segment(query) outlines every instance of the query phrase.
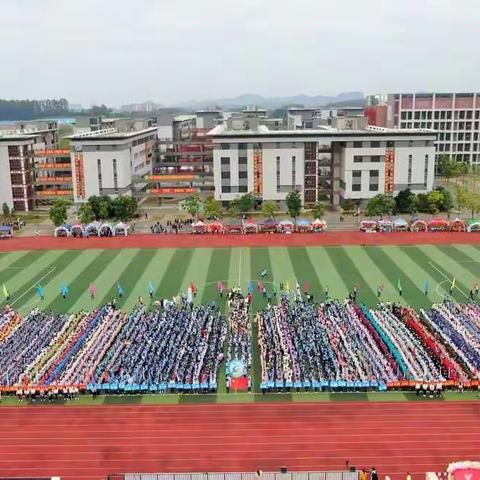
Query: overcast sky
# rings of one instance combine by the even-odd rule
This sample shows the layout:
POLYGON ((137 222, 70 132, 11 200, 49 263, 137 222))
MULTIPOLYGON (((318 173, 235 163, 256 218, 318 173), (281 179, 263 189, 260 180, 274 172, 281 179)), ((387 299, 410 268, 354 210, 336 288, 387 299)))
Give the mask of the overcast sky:
POLYGON ((83 104, 102 103, 113 105, 149 99, 167 105, 184 100, 228 97, 248 93, 276 96, 331 94, 347 91, 361 90, 367 93, 430 90, 480 91, 479 0, 130 0, 2 0, 0 6, 0 98, 35 98, 66 97, 70 102, 83 104))

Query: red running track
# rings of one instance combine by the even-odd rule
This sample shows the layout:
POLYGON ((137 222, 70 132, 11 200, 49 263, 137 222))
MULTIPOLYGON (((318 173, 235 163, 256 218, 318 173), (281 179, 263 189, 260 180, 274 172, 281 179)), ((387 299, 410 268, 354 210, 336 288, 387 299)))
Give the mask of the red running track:
POLYGON ((213 247, 257 247, 282 246, 286 247, 305 246, 376 245, 454 244, 475 244, 480 243, 480 236, 474 233, 444 232, 404 232, 368 234, 358 231, 340 231, 317 234, 290 234, 212 235, 167 234, 163 235, 141 234, 124 237, 101 238, 93 237, 87 239, 77 238, 57 238, 45 236, 39 237, 20 237, 0 240, 0 251, 35 250, 73 249, 111 249, 134 248, 184 248, 213 247))
POLYGON ((450 461, 478 459, 480 450, 480 403, 468 402, 443 403, 434 401, 413 403, 317 403, 219 405, 64 407, 60 406, 6 407, 0 409, 0 476, 59 476, 67 478, 103 478, 110 473, 142 472, 227 471, 253 471, 257 469, 277 471, 283 466, 291 470, 344 470, 347 461, 358 468, 375 466, 381 476, 390 475, 393 480, 403 480, 408 470, 415 479, 423 478, 426 471, 443 471, 450 461))

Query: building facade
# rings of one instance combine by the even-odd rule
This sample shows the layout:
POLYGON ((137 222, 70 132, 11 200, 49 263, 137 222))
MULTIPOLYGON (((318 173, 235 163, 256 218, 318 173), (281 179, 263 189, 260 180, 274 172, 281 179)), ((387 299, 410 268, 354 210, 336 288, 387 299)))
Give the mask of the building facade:
POLYGON ((145 178, 152 173, 153 153, 154 147, 157 140, 157 131, 156 126, 142 130, 133 132, 118 132, 114 129, 103 130, 71 136, 71 159, 74 190, 74 201, 78 203, 85 202, 91 195, 108 195, 113 197, 121 195, 145 195, 148 182, 145 178))
POLYGON ((466 162, 476 167, 480 162, 480 93, 404 93, 384 95, 374 95, 367 97, 368 106, 366 112, 370 124, 392 128, 426 128, 435 130, 439 133, 436 142, 436 156, 437 160, 443 155, 450 155, 454 160, 466 162))
POLYGON ((250 191, 263 200, 283 201, 291 190, 300 190, 305 204, 310 205, 324 198, 337 206, 344 199, 368 199, 380 193, 394 194, 407 188, 418 193, 428 192, 433 188, 435 147, 436 134, 432 131, 371 128, 356 131, 327 128, 317 130, 269 131, 264 128, 258 131, 228 131, 221 125, 209 133, 213 140, 213 159, 215 198, 223 202, 230 201, 250 191))

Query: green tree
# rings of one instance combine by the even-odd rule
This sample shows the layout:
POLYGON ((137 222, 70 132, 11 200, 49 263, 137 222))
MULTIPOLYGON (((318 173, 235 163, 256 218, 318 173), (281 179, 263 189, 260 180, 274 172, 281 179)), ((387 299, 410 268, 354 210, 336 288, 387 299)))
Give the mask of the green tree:
POLYGON ((136 215, 138 208, 138 204, 136 199, 132 197, 128 196, 121 196, 123 197, 118 197, 113 200, 111 205, 114 216, 122 221, 126 221, 132 219, 136 215))
POLYGON ((214 217, 219 219, 222 215, 222 207, 220 202, 213 197, 207 198, 204 204, 204 212, 206 217, 209 218, 214 217))
POLYGON ((286 199, 287 209, 290 216, 296 221, 296 218, 300 215, 302 208, 302 201, 300 193, 296 190, 288 192, 286 199))
POLYGON ((468 210, 471 214, 472 219, 480 210, 480 194, 476 192, 469 191, 462 187, 458 187, 456 192, 457 200, 457 204, 460 209, 464 209, 468 210))
POLYGON ((438 204, 439 210, 442 211, 448 212, 449 211, 453 208, 454 204, 453 198, 449 190, 446 189, 442 187, 438 187, 434 190, 439 191, 442 197, 438 204))
POLYGON ((278 210, 278 205, 276 201, 264 201, 261 207, 262 215, 268 218, 269 217, 274 217, 275 214, 278 210))
POLYGON ((69 204, 68 202, 62 199, 56 199, 53 203, 50 209, 49 214, 50 218, 54 224, 57 227, 65 223, 67 219, 67 208, 69 204))
POLYGON ((431 210, 432 208, 428 194, 418 194, 417 197, 417 209, 419 212, 428 213, 432 213, 431 210))
POLYGON ((395 198, 395 208, 396 212, 403 213, 407 213, 414 214, 417 210, 417 198, 415 194, 411 190, 407 188, 407 189, 399 192, 395 198))
POLYGON ((104 195, 102 196, 93 196, 89 197, 88 202, 91 206, 96 220, 106 219, 112 216, 113 214, 111 206, 112 201, 109 196, 104 195))
POLYGON ((382 217, 385 215, 391 215, 395 208, 395 201, 393 197, 389 195, 379 194, 369 200, 366 206, 366 212, 369 217, 377 216, 382 217))
POLYGON ((443 176, 448 178, 462 176, 460 175, 465 175, 469 172, 470 168, 469 164, 465 162, 458 162, 452 159, 447 155, 443 155, 439 161, 439 173, 443 176))
POLYGON ((10 209, 7 203, 5 201, 2 205, 3 215, 5 216, 9 216, 10 212, 10 209))
POLYGON ((355 209, 357 205, 354 199, 347 199, 342 202, 341 207, 344 212, 351 212, 355 209))
POLYGON ((432 190, 432 191, 428 193, 428 199, 429 203, 430 213, 434 214, 438 213, 441 209, 441 206, 444 199, 443 193, 437 190, 432 190))
POLYGON ((323 217, 325 213, 325 209, 326 209, 324 202, 318 201, 320 202, 317 202, 312 210, 312 213, 314 217, 319 219, 323 217))
POLYGON ((245 214, 254 210, 255 202, 255 198, 252 193, 247 193, 238 198, 238 205, 240 213, 245 214))
POLYGON ((200 209, 200 198, 198 193, 194 193, 185 199, 183 203, 184 208, 193 218, 196 217, 200 209))
POLYGON ((81 223, 86 224, 90 223, 91 222, 95 219, 95 215, 91 204, 87 202, 87 203, 82 204, 79 209, 78 215, 81 223))
POLYGON ((238 200, 235 199, 235 200, 230 201, 228 207, 228 215, 233 218, 239 217, 240 211, 238 203, 238 200))

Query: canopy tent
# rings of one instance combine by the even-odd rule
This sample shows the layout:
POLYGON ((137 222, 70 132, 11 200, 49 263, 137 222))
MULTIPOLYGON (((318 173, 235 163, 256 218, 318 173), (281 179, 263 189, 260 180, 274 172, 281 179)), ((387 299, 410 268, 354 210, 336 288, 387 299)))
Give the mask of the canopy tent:
POLYGON ((54 236, 57 237, 69 237, 71 228, 70 225, 62 225, 54 229, 54 236))
POLYGON ((374 220, 363 220, 360 224, 360 230, 364 232, 371 232, 376 231, 377 227, 377 222, 374 220))
POLYGON ((241 220, 237 219, 231 219, 225 226, 226 230, 230 233, 243 233, 243 224, 241 220))
POLYGON ((467 229, 467 232, 480 232, 480 221, 478 220, 473 219, 469 221, 467 229))
POLYGON ((207 229, 209 233, 223 233, 224 231, 224 225, 220 222, 218 220, 207 225, 207 229))
POLYGON ((446 231, 450 229, 450 223, 445 219, 440 217, 438 218, 432 219, 428 224, 428 229, 433 232, 436 231, 446 231))
POLYGON ((404 219, 400 217, 395 219, 394 219, 392 223, 395 231, 407 231, 408 229, 408 222, 404 219))
POLYGON ((311 224, 310 221, 304 218, 302 218, 297 220, 296 229, 299 232, 307 232, 312 230, 311 224))
POLYGON ((466 226, 464 221, 458 218, 455 218, 451 223, 450 227, 451 231, 458 232, 465 232, 466 230, 466 226))
POLYGON ((114 227, 115 233, 115 235, 120 235, 127 236, 130 228, 130 226, 122 222, 120 222, 114 227))
POLYGON ((76 237, 84 237, 85 235, 85 230, 84 226, 80 224, 77 224, 72 226, 70 232, 71 236, 76 237))
POLYGON ((12 237, 12 234, 13 230, 11 226, 7 225, 8 226, 0 226, 0 238, 8 238, 12 237))
POLYGON ((265 219, 261 222, 258 225, 259 230, 263 232, 267 232, 276 231, 278 223, 277 222, 274 218, 268 218, 266 219, 265 219))
POLYGON ((278 229, 283 233, 289 233, 293 232, 294 228, 294 223, 292 220, 288 219, 283 219, 278 225, 278 229))
POLYGON ((85 227, 85 231, 88 236, 99 236, 100 232, 99 230, 101 226, 101 223, 97 221, 93 221, 95 222, 92 222, 85 227))
POLYGON ((415 219, 411 225, 411 230, 415 232, 426 232, 428 229, 428 225, 426 221, 421 219, 415 219))
POLYGON ((258 225, 256 223, 253 219, 249 219, 244 222, 243 229, 244 233, 257 233, 258 229, 258 225))
POLYGON ((108 237, 115 236, 115 229, 110 225, 111 224, 105 223, 101 225, 99 229, 99 236, 101 236, 108 237))
POLYGON ((327 227, 327 224, 325 220, 316 218, 311 225, 314 232, 316 232, 316 233, 325 231, 327 227))
POLYGON ((205 223, 200 220, 194 223, 193 223, 191 227, 194 234, 202 234, 206 232, 207 231, 207 227, 205 223))
POLYGON ((384 232, 392 232, 393 230, 393 225, 392 221, 384 219, 378 221, 378 227, 379 231, 384 232))

